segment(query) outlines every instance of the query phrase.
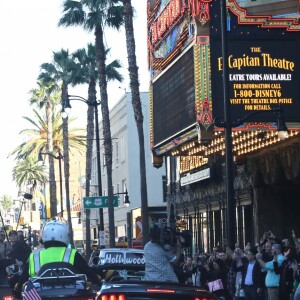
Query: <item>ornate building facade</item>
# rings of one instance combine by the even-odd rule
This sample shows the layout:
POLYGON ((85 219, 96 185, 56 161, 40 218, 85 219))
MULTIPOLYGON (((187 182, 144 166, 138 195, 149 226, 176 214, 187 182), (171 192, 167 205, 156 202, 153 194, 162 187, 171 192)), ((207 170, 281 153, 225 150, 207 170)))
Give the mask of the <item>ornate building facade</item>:
MULTIPOLYGON (((212 0, 149 0, 148 5, 148 34, 149 66, 151 74, 150 97, 150 138, 154 166, 158 167, 165 163, 167 178, 169 219, 175 216, 185 221, 186 226, 193 234, 193 252, 209 251, 215 245, 222 245, 226 238, 226 184, 225 139, 224 130, 221 125, 224 118, 222 87, 223 80, 220 29, 220 2, 212 0)), ((299 140, 299 95, 300 61, 296 52, 300 45, 299 1, 246 1, 228 0, 227 5, 226 26, 227 32, 229 67, 229 98, 232 115, 232 140, 234 200, 236 224, 236 241, 242 244, 257 242, 265 231, 271 230, 280 237, 288 236, 293 229, 300 234, 300 227, 297 221, 297 213, 300 208, 298 201, 300 194, 299 177, 300 173, 299 154, 300 147, 299 140), (278 108, 283 111, 289 130, 283 141, 278 133, 278 122, 283 120, 278 108)))

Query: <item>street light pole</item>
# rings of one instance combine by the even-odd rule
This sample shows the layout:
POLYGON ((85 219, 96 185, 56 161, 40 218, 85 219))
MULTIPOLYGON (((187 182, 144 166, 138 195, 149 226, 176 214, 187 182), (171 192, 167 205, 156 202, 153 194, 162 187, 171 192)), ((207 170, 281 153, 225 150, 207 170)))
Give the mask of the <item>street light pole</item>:
POLYGON ((48 155, 54 158, 55 159, 59 160, 59 168, 60 192, 60 197, 61 215, 62 219, 63 217, 63 196, 62 179, 62 168, 61 161, 63 158, 63 156, 59 150, 58 152, 58 156, 56 156, 51 153, 45 152, 47 153, 40 152, 39 155, 39 161, 42 161, 41 155, 48 155))
POLYGON ((60 202, 61 206, 61 216, 63 219, 63 211, 64 213, 63 206, 63 199, 62 184, 62 168, 61 161, 63 157, 59 151, 59 154, 57 158, 59 161, 59 168, 60 184, 60 196, 61 200, 60 198, 61 204, 60 202))
POLYGON ((228 97, 228 61, 227 38, 226 33, 227 29, 226 10, 226 0, 220 0, 221 20, 221 40, 222 46, 223 68, 223 99, 224 103, 225 141, 225 159, 226 177, 225 181, 226 187, 226 235, 228 246, 233 248, 235 243, 236 237, 236 225, 235 202, 234 192, 233 163, 232 138, 232 129, 230 109, 230 103, 228 97))
MULTIPOLYGON (((68 95, 68 101, 63 108, 66 113, 68 113, 67 111, 71 109, 71 105, 70 105, 69 101, 74 100, 80 101, 85 103, 89 106, 94 107, 95 119, 95 125, 96 145, 97 170, 98 176, 97 175, 98 183, 98 196, 102 196, 102 184, 101 169, 100 146, 99 128, 98 111, 98 107, 101 103, 101 101, 90 101, 80 96, 72 95, 68 95)), ((88 245, 90 245, 90 239, 91 241, 90 232, 90 209, 86 209, 86 232, 87 234, 86 239, 87 249, 89 249, 88 245)), ((104 225, 103 208, 99 208, 99 241, 103 240, 100 237, 104 235, 104 225)), ((105 248, 105 244, 100 246, 101 248, 105 248)), ((89 256, 89 251, 86 252, 87 256, 89 256)))
POLYGON ((124 203, 123 204, 127 207, 129 207, 130 203, 127 188, 125 192, 119 192, 112 194, 115 195, 125 195, 124 203))

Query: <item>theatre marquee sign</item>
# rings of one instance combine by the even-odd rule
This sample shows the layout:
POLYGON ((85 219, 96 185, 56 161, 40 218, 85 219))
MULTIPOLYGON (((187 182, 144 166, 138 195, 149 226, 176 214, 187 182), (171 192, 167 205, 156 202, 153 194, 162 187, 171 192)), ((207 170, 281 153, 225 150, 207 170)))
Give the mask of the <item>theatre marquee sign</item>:
MULTIPOLYGON (((279 46, 280 42, 276 40, 252 41, 241 41, 231 40, 228 44, 228 77, 229 97, 232 119, 235 120, 256 111, 270 111, 280 105, 283 109, 286 120, 290 122, 299 122, 300 118, 300 101, 299 97, 300 93, 300 65, 299 56, 297 52, 300 46, 299 40, 292 40, 284 41, 284 47, 279 46)), ((213 100, 214 116, 224 116, 222 96, 219 92, 222 88, 223 59, 216 43, 212 43, 212 51, 218 51, 219 56, 215 56, 215 60, 212 64, 213 92, 213 100)), ((275 119, 272 113, 253 114, 249 121, 260 122, 274 122, 275 119)))
POLYGON ((210 178, 210 168, 206 168, 206 169, 201 170, 197 172, 190 174, 187 175, 183 177, 181 177, 180 181, 180 185, 183 186, 194 183, 198 181, 204 180, 210 178))

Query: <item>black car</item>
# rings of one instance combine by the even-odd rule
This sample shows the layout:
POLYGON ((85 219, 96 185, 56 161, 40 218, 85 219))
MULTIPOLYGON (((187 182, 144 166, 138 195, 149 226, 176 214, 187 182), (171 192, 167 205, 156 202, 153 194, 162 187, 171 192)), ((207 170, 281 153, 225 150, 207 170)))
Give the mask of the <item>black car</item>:
POLYGON ((148 300, 152 299, 159 300, 211 300, 217 299, 213 294, 203 289, 170 282, 151 282, 143 280, 145 273, 144 265, 113 264, 107 264, 102 266, 98 266, 105 278, 105 279, 102 283, 101 289, 96 293, 96 300, 148 300))
POLYGON ((95 253, 90 260, 90 266, 96 267, 103 280, 102 285, 96 296, 95 300, 149 300, 151 299, 160 300, 213 300, 217 298, 211 293, 203 289, 183 285, 169 282, 152 282, 144 281, 145 269, 145 262, 143 250, 133 249, 120 249, 114 248, 112 249, 102 249, 99 253, 95 253))
POLYGON ((125 280, 121 280, 117 282, 108 282, 104 281, 100 290, 96 296, 96 300, 148 300, 152 299, 159 300, 212 300, 218 299, 214 295, 207 291, 196 287, 185 286, 180 284, 173 283, 167 282, 153 282, 139 281, 125 280))

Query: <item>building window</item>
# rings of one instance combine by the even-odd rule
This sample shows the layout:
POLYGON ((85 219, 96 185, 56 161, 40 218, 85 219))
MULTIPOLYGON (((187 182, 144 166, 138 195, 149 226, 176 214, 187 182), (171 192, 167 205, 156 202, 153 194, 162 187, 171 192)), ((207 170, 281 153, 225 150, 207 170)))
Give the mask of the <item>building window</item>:
POLYGON ((91 175, 91 185, 96 185, 97 180, 96 175, 97 174, 96 169, 97 164, 96 163, 96 157, 93 157, 92 160, 91 175))
POLYGON ((116 167, 118 167, 119 163, 119 150, 118 139, 115 143, 115 155, 116 167))
POLYGON ((121 156, 121 162, 124 162, 125 160, 125 145, 124 138, 123 136, 119 138, 119 140, 120 142, 118 146, 119 146, 119 152, 121 156))

